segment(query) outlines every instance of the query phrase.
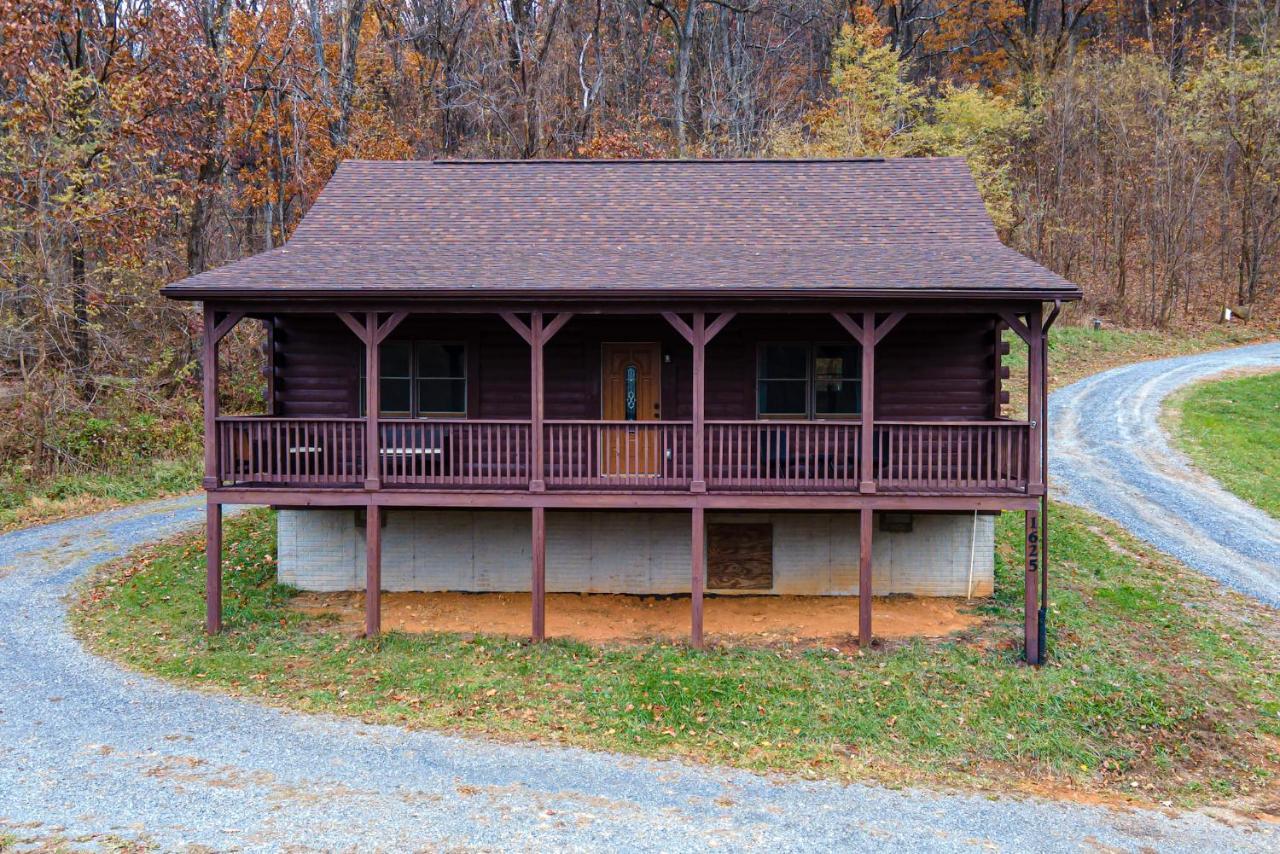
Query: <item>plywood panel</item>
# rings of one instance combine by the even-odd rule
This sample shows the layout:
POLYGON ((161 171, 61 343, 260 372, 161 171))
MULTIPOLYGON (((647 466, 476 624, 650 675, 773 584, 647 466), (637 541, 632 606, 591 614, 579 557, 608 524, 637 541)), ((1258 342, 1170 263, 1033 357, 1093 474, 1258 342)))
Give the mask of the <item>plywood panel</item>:
POLYGON ((707 524, 707 589, 768 590, 773 589, 773 526, 770 522, 758 523, 707 524))

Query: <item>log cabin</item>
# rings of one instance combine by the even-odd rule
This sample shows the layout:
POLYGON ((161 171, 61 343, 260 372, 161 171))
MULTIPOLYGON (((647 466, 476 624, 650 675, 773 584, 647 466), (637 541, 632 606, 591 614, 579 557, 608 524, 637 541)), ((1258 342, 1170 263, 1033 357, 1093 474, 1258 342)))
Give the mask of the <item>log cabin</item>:
POLYGON ((166 286, 166 296, 202 303, 208 632, 221 630, 222 506, 232 503, 276 506, 280 581, 307 590, 365 590, 365 632, 379 633, 382 590, 531 591, 531 637, 544 638, 547 590, 688 595, 693 645, 702 646, 705 595, 792 593, 858 596, 858 643, 873 641, 873 595, 979 596, 993 591, 995 514, 1020 511, 1025 517, 1025 660, 1039 664, 1044 643, 1047 334, 1063 303, 1081 298, 1079 288, 1002 244, 963 159, 924 158, 811 161, 527 161, 343 162, 286 244, 166 286), (218 412, 218 342, 246 319, 265 327, 268 385, 262 414, 229 417, 218 412), (1006 329, 1027 345, 1026 418, 1010 417, 1006 329))

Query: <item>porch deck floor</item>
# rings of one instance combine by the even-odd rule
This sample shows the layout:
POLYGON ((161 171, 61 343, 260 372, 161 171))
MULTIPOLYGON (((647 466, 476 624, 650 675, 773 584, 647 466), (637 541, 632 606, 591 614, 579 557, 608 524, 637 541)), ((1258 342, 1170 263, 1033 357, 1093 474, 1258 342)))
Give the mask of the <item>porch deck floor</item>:
MULTIPOLYGON (((877 489, 878 494, 928 497, 937 496, 1017 496, 1027 494, 1025 489, 1014 487, 986 487, 982 488, 954 487, 947 488, 910 486, 881 485, 877 489)), ((495 494, 528 493, 527 487, 476 484, 451 486, 400 484, 384 484, 379 491, 391 493, 414 494, 495 494)), ((777 495, 792 496, 847 495, 853 497, 864 495, 855 488, 846 489, 830 488, 791 489, 762 487, 730 487, 710 486, 707 493, 714 495, 777 495)), ((608 495, 623 492, 651 495, 690 495, 688 488, 591 486, 577 487, 549 486, 546 491, 552 494, 608 495)), ((233 489, 298 490, 329 492, 363 492, 362 486, 353 483, 314 484, 304 482, 287 484, 277 482, 241 481, 225 488, 233 489)))

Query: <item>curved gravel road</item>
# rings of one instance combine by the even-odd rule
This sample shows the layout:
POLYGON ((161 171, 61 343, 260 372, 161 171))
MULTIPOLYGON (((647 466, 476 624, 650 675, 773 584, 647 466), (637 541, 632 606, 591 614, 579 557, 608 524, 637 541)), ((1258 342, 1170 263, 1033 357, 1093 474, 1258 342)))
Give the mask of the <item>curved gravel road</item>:
POLYGON ((1280 368, 1280 342, 1134 364, 1094 375, 1050 395, 1051 487, 1055 497, 1112 518, 1141 539, 1231 587, 1280 608, 1280 521, 1229 493, 1214 480, 1192 468, 1183 454, 1172 449, 1160 424, 1161 404, 1170 394, 1191 383, 1231 370, 1280 368))
POLYGON ((766 779, 746 773, 543 746, 507 745, 276 710, 233 698, 187 690, 129 672, 88 653, 67 633, 64 600, 73 583, 94 566, 145 542, 200 523, 203 511, 197 498, 154 503, 0 536, 0 837, 66 837, 106 845, 112 838, 143 839, 166 851, 200 845, 220 850, 413 850, 442 848, 544 850, 848 850, 1010 851, 1147 850, 1280 850, 1280 827, 1250 822, 1224 823, 1201 813, 1182 815, 1016 799, 766 779))

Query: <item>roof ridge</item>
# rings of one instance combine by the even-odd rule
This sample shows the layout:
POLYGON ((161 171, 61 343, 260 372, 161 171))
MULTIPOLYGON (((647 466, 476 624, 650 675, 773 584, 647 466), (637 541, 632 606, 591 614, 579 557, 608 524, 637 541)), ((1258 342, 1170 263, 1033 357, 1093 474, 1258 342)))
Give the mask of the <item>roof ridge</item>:
POLYGON ((648 164, 703 165, 773 164, 804 165, 822 163, 884 163, 886 158, 826 158, 812 159, 790 158, 585 158, 504 159, 432 159, 432 165, 452 166, 467 165, 520 165, 525 166, 548 165, 641 165, 648 164))
POLYGON ((842 164, 903 163, 949 161, 964 161, 963 156, 897 157, 767 158, 550 158, 528 159, 493 158, 434 158, 429 160, 409 159, 394 159, 344 158, 341 163, 368 164, 442 166, 508 165, 517 166, 562 165, 589 166, 612 165, 737 165, 766 164, 803 166, 817 164, 842 164))

